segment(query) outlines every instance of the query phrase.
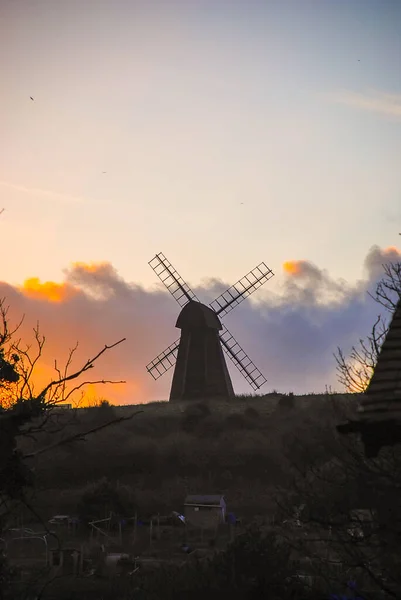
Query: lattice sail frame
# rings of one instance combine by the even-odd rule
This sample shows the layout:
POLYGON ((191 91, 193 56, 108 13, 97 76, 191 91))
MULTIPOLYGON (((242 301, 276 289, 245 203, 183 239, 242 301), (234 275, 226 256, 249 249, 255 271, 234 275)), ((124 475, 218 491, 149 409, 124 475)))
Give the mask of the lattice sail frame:
POLYGON ((229 288, 212 302, 209 305, 220 318, 225 316, 239 304, 270 279, 274 276, 273 272, 263 263, 259 265, 242 278, 235 284, 229 288))
MULTIPOLYGON (((219 317, 223 317, 271 278, 275 275, 264 263, 260 264, 208 305, 219 317)), ((255 391, 266 383, 266 379, 232 335, 223 324, 223 329, 219 334, 223 349, 232 362, 255 391)), ((190 301, 201 302, 162 253, 159 253, 148 263, 178 303, 182 308, 190 301)), ((152 377, 156 380, 171 368, 176 362, 180 339, 179 338, 145 367, 152 377)))

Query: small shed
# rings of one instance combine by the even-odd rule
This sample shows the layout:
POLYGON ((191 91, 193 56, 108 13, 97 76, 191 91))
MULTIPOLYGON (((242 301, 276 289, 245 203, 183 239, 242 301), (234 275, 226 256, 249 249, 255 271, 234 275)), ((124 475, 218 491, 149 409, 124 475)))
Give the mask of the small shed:
POLYGON ((223 495, 188 495, 185 500, 184 507, 184 514, 186 523, 191 526, 206 529, 215 528, 220 524, 225 522, 226 512, 226 503, 223 495))

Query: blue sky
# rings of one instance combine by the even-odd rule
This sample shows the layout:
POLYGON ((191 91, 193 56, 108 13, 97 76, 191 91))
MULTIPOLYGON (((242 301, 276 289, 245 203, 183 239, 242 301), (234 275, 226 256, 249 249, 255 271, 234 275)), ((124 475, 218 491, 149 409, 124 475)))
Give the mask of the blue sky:
POLYGON ((62 282, 64 269, 73 262, 109 261, 125 281, 149 287, 157 280, 146 262, 161 250, 194 287, 210 276, 232 283, 263 260, 277 275, 267 286, 279 290, 284 260, 307 260, 354 285, 363 275, 363 263, 371 246, 396 246, 401 228, 401 3, 391 0, 246 0, 126 1, 86 0, 3 0, 0 5, 0 206, 6 209, 0 218, 3 245, 10 250, 8 261, 2 264, 1 280, 16 286, 29 277, 62 282))

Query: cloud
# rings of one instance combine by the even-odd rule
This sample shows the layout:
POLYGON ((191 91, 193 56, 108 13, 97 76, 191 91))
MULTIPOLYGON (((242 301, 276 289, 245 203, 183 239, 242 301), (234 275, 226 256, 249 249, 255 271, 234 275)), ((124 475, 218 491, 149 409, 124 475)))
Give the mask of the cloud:
POLYGON ((303 260, 284 261, 283 270, 287 276, 283 283, 281 297, 299 304, 326 304, 332 302, 343 302, 351 290, 345 281, 332 279, 326 270, 321 269, 309 261, 303 260))
MULTIPOLYGON (((61 365, 67 358, 69 349, 80 341, 73 366, 78 366, 105 346, 126 336, 126 342, 102 356, 90 376, 96 379, 125 379, 127 385, 95 387, 89 391, 93 396, 100 395, 116 403, 136 403, 168 398, 172 369, 155 382, 144 366, 180 336, 175 326, 180 307, 161 285, 151 290, 124 280, 110 263, 75 263, 65 270, 64 282, 42 282, 33 276, 18 287, 0 282, 0 297, 6 297, 12 321, 16 322, 25 313, 25 320, 20 333, 24 341, 32 342, 32 328, 39 320, 41 331, 46 337, 45 351, 38 375, 38 384, 46 382, 51 376, 55 357, 61 365)), ((362 337, 367 334, 380 309, 367 294, 381 277, 383 264, 401 260, 401 252, 395 248, 381 249, 375 245, 367 254, 363 267, 363 278, 352 285, 344 281, 333 279, 328 272, 307 260, 286 261, 283 266, 283 273, 275 276, 280 280, 275 292, 271 291, 268 283, 251 298, 245 301, 223 319, 225 324, 268 380, 261 393, 274 389, 303 393, 324 391, 326 384, 338 389, 333 353, 339 345, 346 351, 362 337)), ((209 302, 232 284, 211 278, 192 289, 202 301, 209 302)), ((235 388, 238 394, 251 391, 241 375, 229 364, 235 388)))
POLYGON ((57 201, 71 203, 81 203, 85 201, 85 199, 81 197, 57 192, 50 190, 25 186, 2 180, 0 180, 0 186, 30 194, 32 195, 48 197, 57 201))
POLYGON ((347 90, 345 90, 329 95, 332 101, 354 107, 359 109, 382 114, 388 116, 394 117, 397 119, 401 119, 401 94, 393 94, 385 93, 373 90, 367 93, 360 93, 347 90))
POLYGON ((377 246, 373 246, 366 257, 364 263, 364 267, 368 279, 375 280, 380 277, 384 264, 397 263, 400 259, 400 252, 396 247, 392 246, 382 250, 377 246))

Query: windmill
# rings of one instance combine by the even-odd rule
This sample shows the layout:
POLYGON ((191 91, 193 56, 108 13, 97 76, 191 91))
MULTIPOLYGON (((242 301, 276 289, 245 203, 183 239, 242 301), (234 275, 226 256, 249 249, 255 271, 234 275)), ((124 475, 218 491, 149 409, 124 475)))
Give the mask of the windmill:
POLYGON ((148 263, 167 289, 182 308, 176 324, 181 330, 181 337, 160 354, 145 367, 156 381, 176 363, 173 377, 169 401, 177 401, 183 399, 208 398, 216 397, 229 398, 234 395, 232 384, 224 357, 223 350, 254 390, 258 389, 267 381, 225 326, 221 324, 220 318, 226 315, 271 278, 275 275, 265 264, 261 263, 207 306, 201 303, 193 292, 163 254, 159 253, 148 263))

